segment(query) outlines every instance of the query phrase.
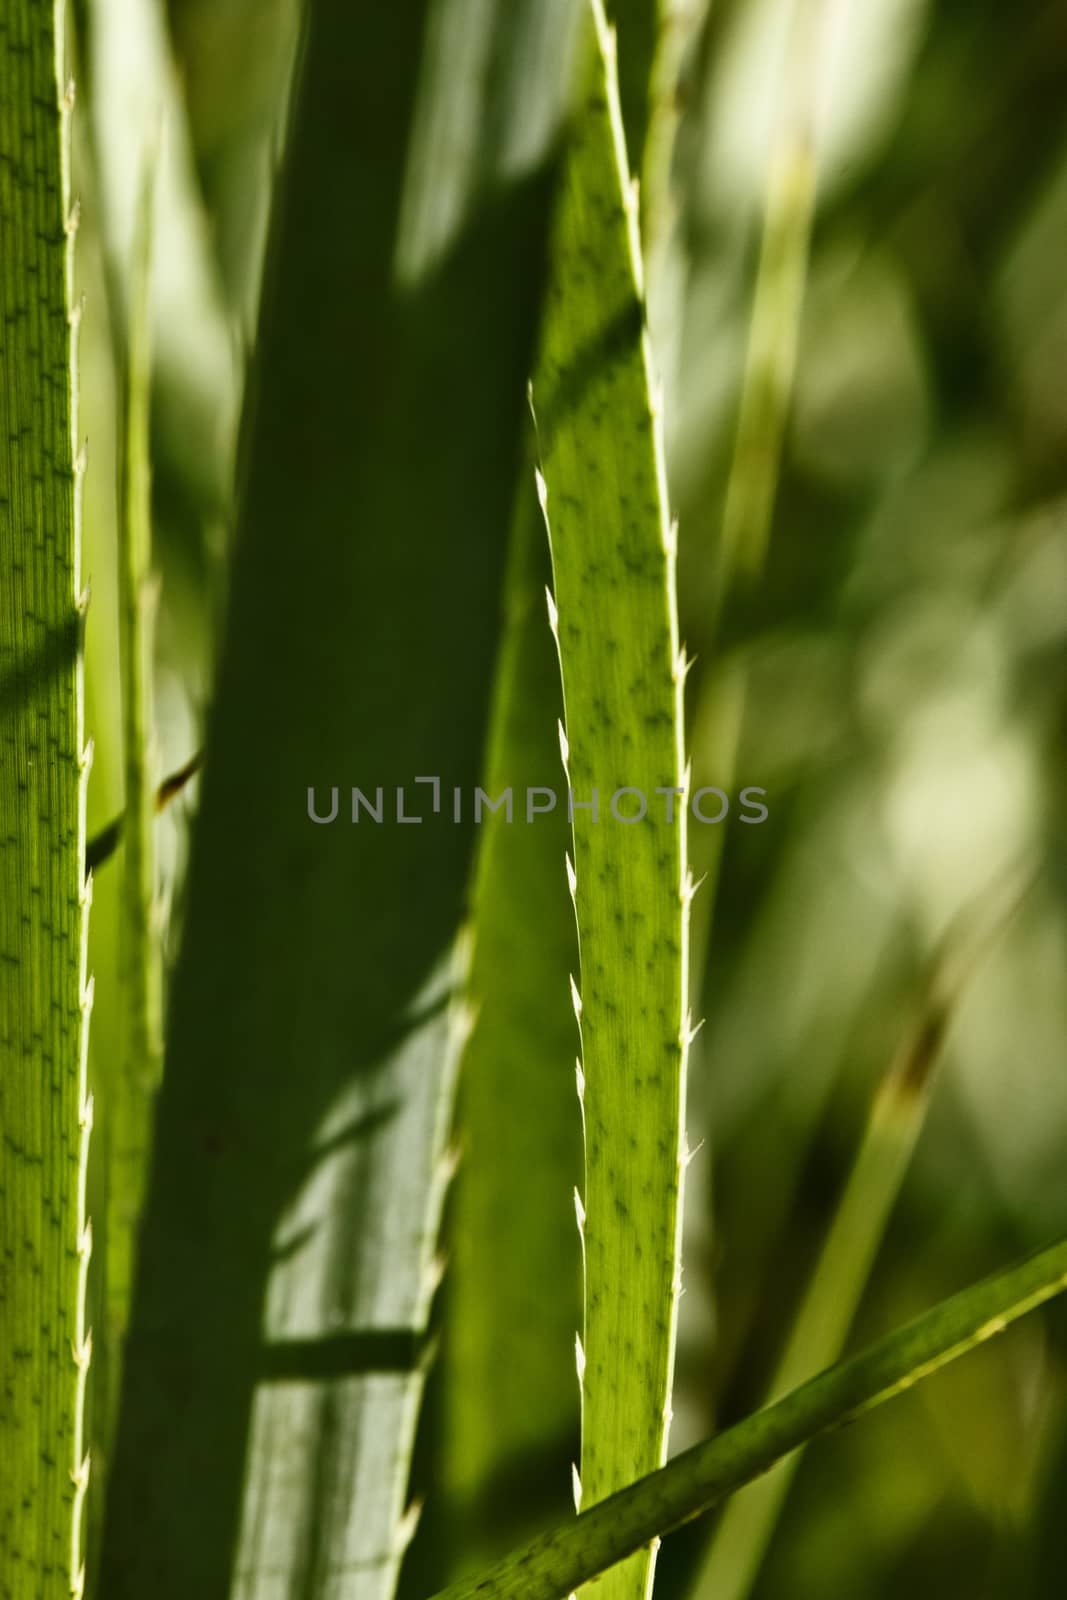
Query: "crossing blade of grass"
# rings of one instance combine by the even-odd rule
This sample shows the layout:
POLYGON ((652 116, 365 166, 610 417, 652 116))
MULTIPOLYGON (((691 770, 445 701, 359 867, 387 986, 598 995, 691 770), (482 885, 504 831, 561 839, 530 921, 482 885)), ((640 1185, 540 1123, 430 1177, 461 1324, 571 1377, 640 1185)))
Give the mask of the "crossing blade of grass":
POLYGON ((837 1365, 737 1425, 679 1455, 668 1464, 548 1534, 538 1538, 472 1580, 456 1583, 434 1600, 560 1600, 649 1542, 714 1506, 813 1438, 899 1395, 1067 1289, 1067 1240, 1062 1240, 1002 1272, 956 1294, 857 1356, 837 1365))
MULTIPOLYGON (((585 1316, 578 1352, 582 1397, 581 1502, 592 1504, 663 1462, 668 1426, 680 1265, 678 1255, 683 1153, 688 898, 685 855, 687 790, 682 744, 682 662, 674 594, 674 537, 668 518, 662 447, 644 326, 636 194, 630 183, 616 77, 614 39, 598 0, 594 0, 596 51, 567 161, 556 231, 555 272, 541 358, 534 385, 554 581, 552 609, 563 675, 567 730, 561 739, 572 799, 574 895, 579 934, 581 1058, 578 1071, 586 1142, 584 1193, 578 1203, 585 1259, 585 1316)), ((603 1592, 613 1600, 644 1595, 650 1583, 654 1552, 647 1549, 610 1576, 603 1592)))
MULTIPOLYGON (((573 1089, 577 1034, 567 981, 576 964, 574 917, 563 863, 570 836, 564 807, 525 826, 497 810, 484 821, 473 898, 471 1000, 477 1020, 461 1066, 458 1136, 461 1156, 452 1203, 443 1374, 443 1486, 453 1570, 466 1570, 566 1508, 578 1431, 578 1389, 573 1368, 574 1333, 580 1316, 581 1268, 572 1197, 581 1173, 581 1130, 573 1089)), ((486 786, 490 796, 554 788, 559 759, 557 727, 562 708, 559 662, 544 610, 548 557, 531 462, 518 502, 506 590, 506 629, 497 676, 486 786)))
POLYGON ((546 250, 555 140, 569 81, 573 30, 566 0, 503 0, 478 10, 490 36, 469 74, 441 55, 442 10, 424 5, 362 8, 311 0, 270 252, 243 459, 231 602, 209 730, 136 1276, 101 1565, 101 1592, 114 1600, 187 1596, 369 1600, 391 1595, 405 1532, 404 1496, 421 1380, 456 1057, 465 1007, 457 952, 474 833, 469 806, 453 821, 452 787, 470 793, 480 775, 506 543, 546 250), (499 141, 458 143, 420 137, 420 118, 487 122, 487 96, 503 119, 499 141), (380 823, 350 805, 353 786, 387 806, 380 823))
POLYGON ((0 1584, 9 1600, 61 1600, 83 1589, 82 1513, 89 1476, 82 1429, 90 1348, 84 1308, 91 1233, 85 1216, 87 1149, 91 1112, 85 1072, 90 990, 86 977, 88 888, 84 885, 85 793, 89 761, 83 746, 80 563, 70 250, 69 127, 73 90, 62 81, 62 9, 11 0, 0 24, 0 1131, 2 1138, 0 1320, 0 1584))
MULTIPOLYGON (((952 924, 931 964, 923 1001, 880 1086, 850 1175, 769 1390, 771 1400, 790 1391, 841 1354, 923 1125, 937 1063, 964 991, 993 938, 999 935, 1020 901, 1020 876, 1014 873, 996 883, 952 924)), ((744 1600, 752 1588, 801 1457, 798 1451, 728 1503, 693 1586, 696 1600, 744 1600)))

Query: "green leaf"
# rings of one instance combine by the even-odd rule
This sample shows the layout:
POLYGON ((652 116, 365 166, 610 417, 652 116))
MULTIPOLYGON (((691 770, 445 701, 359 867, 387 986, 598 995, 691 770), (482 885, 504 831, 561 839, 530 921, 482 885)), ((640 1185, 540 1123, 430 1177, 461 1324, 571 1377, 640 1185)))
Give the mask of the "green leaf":
POLYGON ((548 554, 531 461, 518 501, 506 592, 506 630, 497 677, 486 785, 491 797, 511 789, 519 809, 512 823, 498 810, 484 822, 472 906, 473 950, 470 994, 477 1021, 461 1067, 458 1139, 461 1156, 451 1208, 443 1380, 442 1475, 454 1565, 492 1556, 566 1507, 579 1423, 579 1394, 573 1363, 574 1337, 581 1311, 581 1261, 572 1198, 581 1172, 581 1127, 573 1086, 578 1041, 567 981, 576 964, 574 917, 563 863, 570 836, 564 807, 527 824, 522 809, 528 788, 555 788, 559 762, 557 726, 562 710, 559 664, 545 609, 548 554))
POLYGON ((85 1382, 91 1348, 84 1317, 90 1234, 84 1210, 90 1111, 85 1074, 90 989, 86 982, 85 789, 89 762, 83 751, 80 576, 69 242, 69 120, 73 90, 60 87, 60 44, 54 7, 11 0, 0 23, 0 1135, 0 1365, 0 1587, 6 1600, 43 1600, 80 1593, 82 1582, 82 1507, 89 1476, 83 1434, 85 1382))
POLYGON ((470 1582, 456 1583, 435 1600, 559 1600, 647 1543, 715 1505, 814 1437, 888 1400, 1005 1329, 1011 1323, 1067 1289, 1067 1240, 1062 1240, 1005 1271, 961 1291, 859 1355, 826 1371, 774 1404, 678 1456, 667 1465, 520 1550, 470 1582))
POLYGON ((130 282, 130 314, 126 341, 118 516, 119 608, 122 672, 125 807, 122 830, 120 951, 121 1035, 119 1057, 104 1105, 108 1137, 107 1226, 104 1244, 107 1317, 104 1369, 107 1378, 102 1432, 106 1441, 114 1424, 122 1350, 129 1314, 135 1241, 147 1181, 153 1103, 162 1069, 162 970, 154 843, 156 790, 153 773, 152 680, 154 589, 151 577, 150 356, 149 285, 153 185, 145 175, 130 282))
MULTIPOLYGON (((685 1064, 690 1026, 685 1002, 689 889, 685 854, 687 785, 682 746, 682 662, 674 595, 674 538, 668 520, 662 449, 645 337, 635 195, 629 180, 611 34, 599 3, 593 2, 597 49, 566 167, 557 229, 552 292, 535 392, 554 579, 554 615, 566 701, 565 764, 573 796, 574 892, 581 952, 580 1015, 582 1054, 579 1074, 586 1142, 585 1187, 579 1206, 586 1272, 584 1332, 578 1349, 583 1401, 580 1501, 593 1504, 665 1459, 678 1292, 685 1064)), ((612 1597, 645 1595, 654 1554, 647 1550, 610 1578, 604 1591, 612 1597)))
MULTIPOLYGON (((477 1021, 461 1067, 458 1133, 461 1155, 451 1218, 442 1431, 444 1506, 453 1564, 496 1554, 551 1511, 563 1509, 578 1432, 579 1391, 573 1370, 574 1335, 581 1318, 580 1251, 572 1204, 581 1166, 580 1117, 570 1089, 578 1041, 567 983, 578 955, 563 861, 571 836, 564 806, 527 827, 511 825, 495 812, 484 827, 473 907, 474 938, 471 995, 477 1021)), ((507 631, 497 682, 487 786, 493 796, 512 786, 519 805, 529 787, 555 787, 561 702, 558 655, 546 622, 544 589, 550 575, 531 469, 529 487, 519 497, 507 594, 507 631)), ((623 0, 610 11, 620 33, 620 97, 628 144, 638 167, 647 127, 658 9, 656 0, 623 0)))
POLYGON ((210 726, 137 1272, 100 1568, 107 1599, 293 1595, 365 1600, 391 1594, 406 1531, 404 1496, 420 1390, 455 1065, 466 1012, 457 947, 474 836, 469 807, 453 822, 452 787, 470 796, 480 775, 508 524, 519 464, 526 383, 539 308, 557 134, 574 35, 567 0, 498 0, 484 15, 490 71, 457 72, 444 46, 451 28, 471 25, 463 5, 353 8, 339 0, 312 0, 268 268, 243 466, 230 610, 210 726), (351 820, 351 788, 382 797, 383 821, 351 820), (441 812, 417 778, 440 777, 441 812), (499 139, 463 142, 497 117, 499 139), (397 788, 420 824, 398 822, 397 788), (434 136, 445 117, 457 138, 434 136))

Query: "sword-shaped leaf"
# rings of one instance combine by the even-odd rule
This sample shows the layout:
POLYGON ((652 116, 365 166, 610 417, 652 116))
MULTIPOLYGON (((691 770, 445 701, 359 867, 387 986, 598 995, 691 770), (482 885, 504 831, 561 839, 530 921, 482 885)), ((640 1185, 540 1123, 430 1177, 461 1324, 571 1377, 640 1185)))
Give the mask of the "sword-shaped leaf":
MULTIPOLYGON (((669 1418, 678 1282, 687 1045, 686 956, 689 890, 685 846, 688 797, 682 734, 683 657, 679 646, 674 585, 674 537, 669 521, 659 417, 644 320, 635 188, 631 187, 616 76, 614 39, 598 0, 592 0, 597 46, 565 169, 542 354, 534 385, 554 580, 551 610, 562 666, 567 727, 561 738, 573 805, 573 886, 579 933, 581 976, 574 993, 583 1039, 578 1074, 586 1141, 585 1190, 578 1204, 586 1271, 584 1331, 577 1347, 583 1396, 580 1502, 591 1505, 663 1462, 669 1418)), ((640 1600, 648 1590, 654 1552, 646 1549, 604 1578, 606 1600, 640 1600)))
POLYGON ((248 418, 230 609, 209 734, 132 1312, 101 1570, 107 1600, 225 1595, 363 1600, 391 1594, 407 1524, 402 1511, 420 1387, 457 1043, 464 1009, 456 951, 473 838, 470 806, 454 822, 451 788, 472 792, 480 772, 508 526, 519 462, 525 387, 538 313, 556 132, 570 74, 570 0, 353 8, 340 0, 312 0, 273 235, 248 418), (353 787, 378 806, 381 822, 351 801, 353 787))

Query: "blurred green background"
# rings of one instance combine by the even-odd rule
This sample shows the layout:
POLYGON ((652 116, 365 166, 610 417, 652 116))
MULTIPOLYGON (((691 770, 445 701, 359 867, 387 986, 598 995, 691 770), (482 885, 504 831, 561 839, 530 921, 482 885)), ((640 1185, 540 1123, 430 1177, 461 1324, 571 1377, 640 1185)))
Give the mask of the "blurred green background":
MULTIPOLYGON (((914 1011, 945 929, 1012 862, 1031 863, 1035 882, 954 1006, 929 1113, 860 1309, 855 1337, 872 1336, 1066 1226, 1067 1016, 1064 826, 1067 663, 1067 9, 1057 1, 825 0, 813 49, 801 52, 785 0, 667 0, 662 9, 623 0, 616 7, 632 144, 651 126, 642 166, 653 341, 663 378, 672 500, 680 525, 680 612, 690 655, 689 736, 696 781, 766 787, 769 822, 694 842, 713 872, 695 908, 694 1012, 707 1018, 691 1056, 685 1271, 672 1447, 681 1448, 760 1401, 837 1202, 878 1084, 914 1011), (715 620, 720 535, 734 450, 771 156, 790 104, 810 108, 819 186, 782 458, 757 467, 777 483, 763 578, 715 620), (720 715, 723 678, 742 660, 748 685, 735 763, 720 715), (647 115, 641 66, 654 28, 661 40, 647 115)), ((115 375, 144 150, 158 148, 152 278, 154 539, 163 584, 157 643, 159 771, 176 769, 201 744, 232 529, 231 483, 241 391, 253 343, 265 230, 299 19, 295 0, 80 0, 75 186, 83 198, 76 270, 87 302, 81 341, 82 426, 90 441, 84 536, 94 599, 87 640, 88 728, 95 740, 89 833, 120 810, 122 764, 115 579, 115 375)), ((1051 1596, 1061 1592, 1058 1527, 1067 1496, 1067 1312, 1035 1318, 894 1406, 814 1447, 804 1461, 754 1592, 760 1600, 789 1596, 1051 1596)), ((573 1439, 566 1427, 534 1445, 493 1497, 492 1549, 567 1508, 573 1439)), ((415 1473, 428 1507, 407 1566, 413 1594, 442 1574, 448 1363, 432 1378, 415 1473)), ((117 1030, 115 875, 99 873, 90 930, 97 991, 90 1069, 103 1097, 117 1030)), ((193 788, 160 819, 160 852, 175 948, 193 788)), ((656 1594, 695 1594, 708 1527, 702 1521, 665 1542, 656 1594)), ((561 984, 558 1011, 530 1023, 566 1037, 570 998, 561 984)), ((547 913, 528 938, 567 941, 571 930, 547 913)), ((571 1271, 575 1240, 559 1232, 560 1274, 571 1271)))

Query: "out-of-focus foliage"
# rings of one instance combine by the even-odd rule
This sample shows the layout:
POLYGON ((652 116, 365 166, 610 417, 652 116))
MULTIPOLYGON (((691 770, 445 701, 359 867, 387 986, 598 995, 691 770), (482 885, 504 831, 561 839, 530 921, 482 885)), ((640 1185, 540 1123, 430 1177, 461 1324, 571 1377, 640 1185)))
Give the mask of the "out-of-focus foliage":
MULTIPOLYGON (((653 343, 663 379, 671 500, 680 522, 680 632, 693 657, 686 703, 693 766, 714 784, 724 725, 716 686, 742 667, 746 701, 727 787, 764 786, 770 815, 759 828, 728 820, 692 841, 719 864, 690 975, 693 1012, 708 1019, 691 1052, 685 1264, 672 1450, 745 1413, 767 1390, 839 1200, 874 1096, 946 927, 1015 859, 1036 861, 1036 884, 954 1009, 926 1120, 860 1305, 853 1340, 871 1337, 1067 1224, 1062 1162, 1067 1125, 1064 824, 1067 717, 1067 117, 1067 13, 1044 0, 997 8, 942 0, 663 0, 652 102, 643 108, 652 6, 615 4, 631 165, 642 170, 653 343), (825 13, 817 97, 817 185, 791 395, 787 399, 765 563, 753 589, 716 618, 716 583, 775 127, 796 84, 795 9, 825 13)), ((163 581, 157 636, 156 719, 163 772, 198 746, 212 689, 221 593, 230 579, 234 522, 228 487, 244 375, 269 352, 254 336, 273 176, 284 141, 299 8, 295 0, 83 0, 74 178, 82 199, 78 284, 85 289, 81 416, 91 445, 84 536, 94 598, 87 631, 87 725, 96 742, 89 832, 121 809, 123 760, 117 652, 114 432, 134 209, 143 151, 162 121, 154 259, 153 534, 163 581)), ((1067 1414, 1067 1321, 1054 1309, 865 1422, 807 1451, 752 1594, 1046 1598, 1054 1592, 1067 1414)), ((531 30, 497 96, 447 98, 448 76, 493 79, 487 3, 468 0, 435 11, 441 77, 411 135, 424 198, 395 218, 397 281, 416 286, 446 258, 470 194, 525 179, 547 55, 531 30)), ((291 691, 277 661, 317 647, 318 625, 289 640, 318 489, 304 478, 308 516, 270 496, 275 544, 239 614, 259 644, 245 670, 255 727, 229 711, 226 784, 251 816, 272 788, 281 750, 316 712, 291 691)), ((405 452, 373 464, 378 411, 396 419, 395 364, 345 366, 338 386, 366 383, 365 424, 334 440, 346 483, 373 472, 381 515, 356 549, 370 563, 397 501, 414 494, 464 395, 481 394, 497 355, 476 331, 535 264, 514 252, 483 285, 458 386, 421 396, 405 452)), ((492 1476, 453 1526, 455 1562, 496 1544, 499 1495, 540 1517, 569 1494, 561 1410, 572 1357, 553 1323, 566 1374, 549 1377, 471 1333, 494 1387, 530 1383, 500 1407, 525 1429, 521 1470, 492 1476)), ((504 932, 538 947, 521 1013, 533 1064, 563 1048, 567 996, 547 987, 573 965, 571 926, 554 909, 515 914, 504 932)), ((104 1216, 107 1090, 119 1041, 115 880, 99 873, 90 941, 98 998, 90 1067, 102 1111, 90 1209, 104 1216)), ((424 561, 443 559, 431 504, 424 556, 391 564, 390 587, 360 601, 365 626, 391 616, 398 638, 435 613, 424 561)), ((431 1527, 441 1484, 457 1491, 448 1358, 437 1367, 415 1475, 431 1527)), ((474 1317, 488 1257, 471 1268, 471 1202, 500 1176, 477 1166, 486 1131, 465 1144, 471 1186, 450 1215, 444 1244, 463 1318, 474 1317)), ((399 653, 408 688, 395 717, 430 723, 443 665, 465 625, 456 599, 456 633, 399 653)), ((568 1190, 539 1239, 537 1294, 572 1298, 575 1245, 568 1190)), ((186 805, 156 823, 172 961, 183 929, 186 805)), ((667 1600, 689 1594, 711 1529, 699 1523, 665 1542, 655 1592, 667 1600)), ((230 1010, 224 937, 190 908, 190 927, 215 950, 217 988, 196 1034, 221 1059, 230 1010)), ((477 762, 491 666, 476 693, 436 713, 442 743, 477 762)), ((367 116, 361 180, 386 160, 353 43, 349 110, 367 116)), ((336 985, 373 987, 377 933, 336 952, 336 985)), ((309 280, 272 337, 296 349, 319 302, 309 280)), ((442 1577, 435 1541, 414 1542, 404 1583, 415 1595, 442 1577)), ((532 827, 509 839, 519 885, 546 841, 532 827)), ((375 315, 354 274, 344 299, 345 339, 375 315)), ((363 250, 345 195, 329 189, 330 224, 363 250)), ((499 576, 514 500, 501 489, 493 515, 499 576)), ((299 950, 306 933, 296 912, 274 922, 280 949, 299 950)), ((219 873, 232 867, 232 836, 206 814, 219 873)), ((404 923, 420 927, 426 883, 404 884, 404 923)), ((472 626, 491 634, 492 585, 471 608, 472 626)), ((558 1078, 578 1134, 570 1046, 558 1078)), ((351 781, 382 782, 353 740, 351 781)), ((516 1115, 537 1116, 530 1078, 515 1086, 516 1115)), ((502 936, 480 968, 523 959, 502 936)), ((352 37, 387 9, 351 6, 352 37)), ((421 329, 428 340, 452 336, 436 306, 421 329)), ((506 1035, 486 996, 484 1047, 506 1035)), ((241 914, 258 923, 268 870, 241 914)), ((494 1107, 483 1099, 469 1125, 491 1130, 494 1107)), ((551 673, 535 692, 556 717, 551 673)))
MULTIPOLYGON (((1059 270, 1067 229, 1054 221, 1067 143, 1061 96, 1067 29, 1051 7, 1030 4, 1013 13, 880 2, 832 7, 818 202, 792 409, 763 586, 747 616, 727 617, 725 641, 707 635, 710 575, 729 467, 771 107, 787 92, 790 64, 774 52, 788 25, 786 5, 715 6, 691 53, 688 99, 675 159, 681 217, 675 248, 687 291, 661 313, 673 356, 669 386, 673 481, 681 520, 683 632, 699 660, 691 679, 694 714, 726 647, 744 651, 750 680, 737 774, 770 789, 770 824, 728 834, 702 991, 708 1024, 693 1048, 690 1140, 707 1140, 694 1166, 675 1443, 746 1410, 768 1383, 848 1172, 869 1102, 919 990, 921 971, 946 924, 1011 861, 1032 850, 1040 861, 1037 885, 957 1006, 926 1125, 861 1309, 859 1331, 872 1331, 942 1287, 990 1264, 1007 1241, 1037 1242, 1066 1219, 1058 1171, 1065 1123, 1062 838, 1066 460, 1049 438, 1056 402, 1034 406, 1036 372, 1067 303, 1059 270)), ((1044 1455, 1055 1446, 1064 1390, 1058 1313, 904 1405, 808 1455, 754 1594, 1001 1593, 1024 1556, 1044 1455)), ((700 1534, 680 1535, 664 1564, 684 1583, 700 1534)))

